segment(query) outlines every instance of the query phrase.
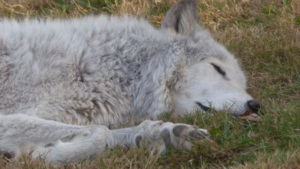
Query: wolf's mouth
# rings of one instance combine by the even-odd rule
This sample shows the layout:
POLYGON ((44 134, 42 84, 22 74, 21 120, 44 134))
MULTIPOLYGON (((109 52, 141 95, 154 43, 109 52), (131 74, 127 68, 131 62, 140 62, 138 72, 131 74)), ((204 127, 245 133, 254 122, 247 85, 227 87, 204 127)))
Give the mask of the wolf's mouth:
MULTIPOLYGON (((216 111, 215 110, 210 108, 210 107, 205 106, 199 102, 196 102, 197 105, 203 110, 207 112, 207 111, 214 112, 218 112, 216 111)), ((239 115, 237 114, 232 114, 232 118, 235 120, 237 120, 239 115)))
POLYGON ((211 108, 206 106, 205 106, 199 102, 196 102, 196 103, 202 110, 207 111, 211 110, 211 108))

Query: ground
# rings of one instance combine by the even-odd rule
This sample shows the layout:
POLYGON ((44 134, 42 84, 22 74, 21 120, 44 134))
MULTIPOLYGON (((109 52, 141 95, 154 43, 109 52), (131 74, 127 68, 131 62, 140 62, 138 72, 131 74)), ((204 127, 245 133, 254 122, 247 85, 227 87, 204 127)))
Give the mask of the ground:
MULTIPOLYGON (((199 112, 180 118, 171 118, 165 115, 159 118, 165 121, 178 122, 197 125, 210 131, 215 144, 196 144, 193 150, 189 152, 174 150, 167 155, 159 156, 155 153, 143 147, 139 149, 132 148, 128 149, 116 148, 111 150, 105 155, 78 163, 56 166, 58 168, 246 168, 300 168, 300 79, 300 0, 242 0, 238 1, 226 0, 198 0, 199 14, 202 26, 211 31, 213 36, 221 43, 225 45, 239 60, 248 77, 248 92, 265 106, 267 114, 262 117, 262 122, 254 122, 238 120, 233 120, 227 112, 221 112, 217 114, 203 115, 199 112)), ((31 17, 60 18, 69 18, 92 14, 98 14, 103 13, 117 15, 128 13, 145 18, 155 26, 159 27, 166 12, 177 0, 67 0, 0 0, 0 16, 19 19, 31 17)), ((17 162, 8 162, 0 158, 0 168, 54 168, 41 161, 31 161, 30 157, 25 157, 17 162)))

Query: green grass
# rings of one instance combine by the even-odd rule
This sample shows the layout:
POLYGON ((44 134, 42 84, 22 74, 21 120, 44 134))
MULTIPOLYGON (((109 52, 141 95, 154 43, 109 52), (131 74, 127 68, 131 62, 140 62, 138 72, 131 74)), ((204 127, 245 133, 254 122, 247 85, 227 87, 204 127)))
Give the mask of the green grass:
MULTIPOLYGON (((267 113, 261 122, 256 123, 247 121, 233 120, 229 113, 223 112, 204 115, 198 112, 178 118, 172 118, 166 114, 159 119, 170 122, 193 124, 209 130, 216 143, 212 144, 196 144, 193 150, 186 152, 173 149, 168 155, 159 156, 154 152, 143 147, 139 149, 132 148, 128 149, 116 148, 112 150, 106 150, 109 154, 79 163, 57 166, 61 168, 231 168, 300 168, 300 154, 299 150, 300 140, 300 5, 299 0, 278 0, 270 1, 258 0, 254 1, 208 0, 198 0, 199 14, 202 26, 210 30, 215 38, 229 49, 240 61, 248 77, 248 92, 265 106, 267 113)), ((175 2, 174 0, 158 3, 154 1, 122 0, 35 0, 11 1, 0 1, 0 16, 9 18, 44 17, 48 18, 61 17, 66 18, 77 17, 90 14, 98 14, 103 13, 117 15, 128 13, 145 18, 156 27, 160 25, 166 12, 175 2)), ((31 161, 29 157, 25 157, 15 164, 4 160, 0 161, 0 168, 53 168, 41 161, 31 161)))

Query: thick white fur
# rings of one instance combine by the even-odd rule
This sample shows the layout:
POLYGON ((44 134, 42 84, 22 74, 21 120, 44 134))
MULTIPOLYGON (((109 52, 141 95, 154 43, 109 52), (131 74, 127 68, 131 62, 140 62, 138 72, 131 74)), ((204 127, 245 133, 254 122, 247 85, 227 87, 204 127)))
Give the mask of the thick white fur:
POLYGON ((161 113, 170 112, 181 114, 199 109, 197 101, 207 107, 213 106, 216 110, 229 109, 234 114, 240 114, 247 110, 246 101, 253 99, 246 92, 246 79, 233 55, 228 52, 224 47, 213 40, 208 31, 202 29, 198 23, 197 6, 194 0, 180 0, 167 14, 160 30, 156 29, 144 20, 140 20, 127 16, 121 18, 104 16, 94 16, 65 20, 60 19, 52 20, 25 19, 21 21, 2 19, 0 24, 0 150, 17 154, 28 153, 34 157, 41 155, 49 162, 54 164, 68 162, 83 158, 89 157, 104 151, 105 147, 139 145, 139 140, 144 139, 150 142, 150 147, 155 147, 162 151, 172 145, 181 149, 191 149, 191 143, 186 140, 185 135, 194 136, 196 131, 202 135, 202 139, 209 137, 208 131, 187 125, 146 120, 138 126, 122 129, 110 130, 106 127, 115 128, 119 125, 130 124, 150 117, 156 119, 161 113), (226 72, 226 76, 220 75, 211 64, 219 65, 222 70, 226 72))
POLYGON ((208 58, 199 63, 190 66, 186 71, 187 83, 183 86, 181 90, 175 93, 175 97, 176 103, 175 108, 175 112, 193 112, 200 108, 194 103, 197 101, 208 107, 212 107, 211 106, 217 110, 221 110, 225 109, 229 110, 234 114, 241 114, 247 110, 246 102, 253 99, 246 91, 246 80, 241 71, 237 71, 237 64, 235 60, 229 60, 230 62, 228 64, 228 60, 220 61, 214 58, 208 58), (211 63, 218 65, 224 70, 226 71, 226 78, 231 80, 227 80, 219 74, 214 69, 211 63))

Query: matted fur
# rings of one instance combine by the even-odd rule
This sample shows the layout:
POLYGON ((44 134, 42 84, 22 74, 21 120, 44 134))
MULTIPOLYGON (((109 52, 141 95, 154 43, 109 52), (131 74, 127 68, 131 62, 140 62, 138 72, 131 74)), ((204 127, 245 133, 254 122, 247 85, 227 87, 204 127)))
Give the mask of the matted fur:
MULTIPOLYGON (((188 129, 171 131, 176 124, 146 121, 139 126, 131 128, 115 130, 108 130, 105 126, 114 128, 121 124, 132 123, 149 117, 156 119, 161 113, 170 112, 181 114, 192 111, 199 107, 198 102, 207 107, 213 106, 217 110, 230 107, 233 114, 240 114, 247 110, 247 101, 253 100, 246 92, 246 79, 234 57, 221 45, 213 40, 209 32, 199 26, 196 5, 193 0, 181 0, 167 14, 160 30, 156 29, 143 19, 138 20, 130 16, 117 17, 99 16, 91 16, 66 20, 60 19, 26 19, 21 21, 2 19, 0 23, 0 130, 0 147, 2 151, 25 152, 26 147, 41 147, 32 149, 38 153, 50 151, 47 161, 55 163, 67 162, 75 159, 74 153, 86 156, 92 155, 104 149, 105 145, 126 144, 130 145, 141 138, 154 139, 164 148, 167 139, 180 148, 187 149, 192 146, 182 140, 176 143, 173 138, 182 136, 176 131, 193 131, 188 129), (214 65, 218 65, 227 74, 222 76, 214 65), (157 129, 149 128, 150 123, 151 126, 159 124, 157 129), (81 127, 91 125, 101 125, 103 126, 81 127), (97 148, 93 148, 93 143, 97 148)), ((205 130, 201 131, 207 134, 205 130)))

